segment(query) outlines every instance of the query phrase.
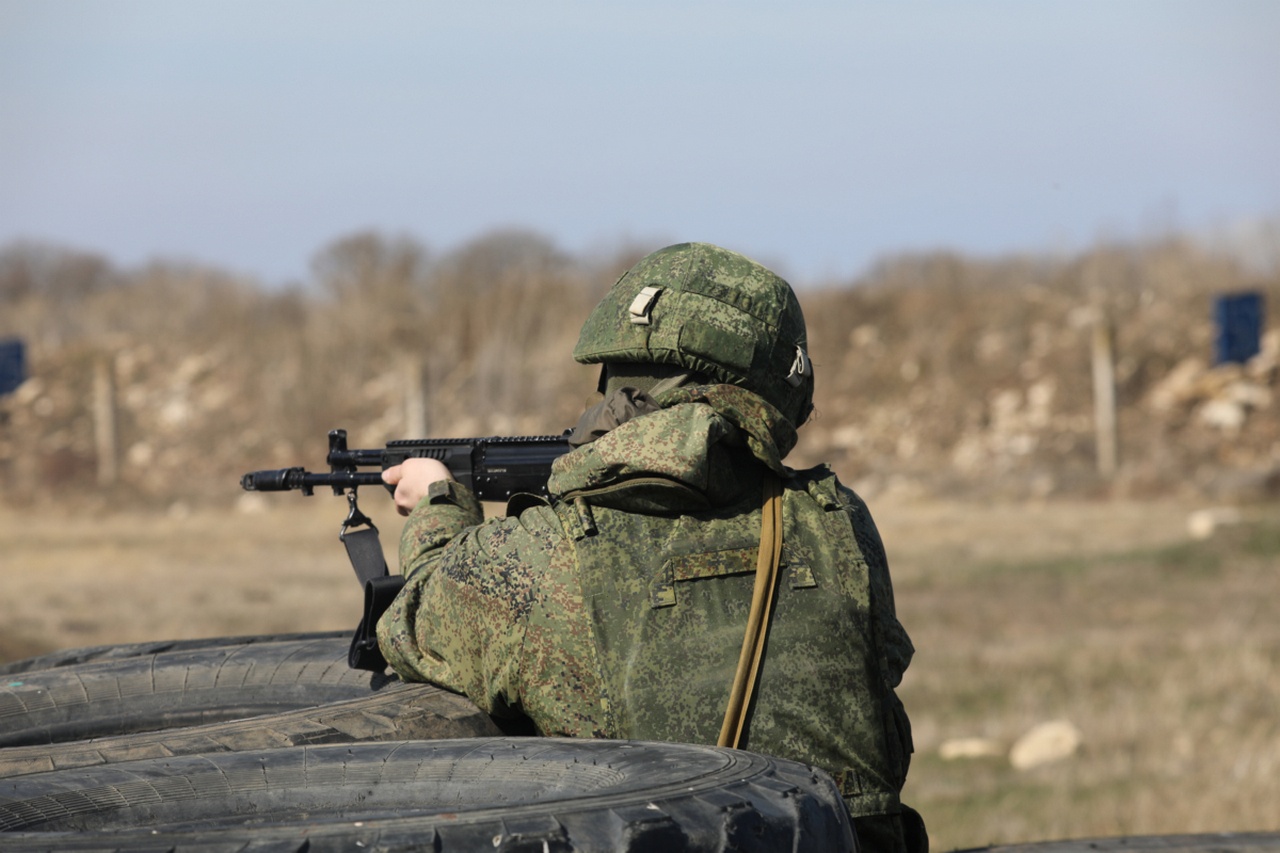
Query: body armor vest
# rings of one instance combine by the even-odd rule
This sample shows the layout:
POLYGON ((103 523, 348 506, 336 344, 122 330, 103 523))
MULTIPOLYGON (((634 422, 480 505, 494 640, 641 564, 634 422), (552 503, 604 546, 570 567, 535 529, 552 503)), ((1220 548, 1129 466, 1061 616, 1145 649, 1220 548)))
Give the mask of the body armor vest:
MULTIPOLYGON (((645 514, 597 505, 587 495, 554 505, 575 545, 589 627, 601 667, 602 708, 611 737, 715 744, 742 645, 760 543, 761 509, 757 500, 684 514, 645 514)), ((794 473, 784 482, 783 547, 778 587, 764 655, 742 748, 814 764, 834 776, 854 815, 895 810, 911 747, 906 719, 893 692, 898 677, 889 673, 887 644, 892 644, 872 614, 877 604, 872 572, 885 571, 878 538, 864 505, 824 467, 794 473)))

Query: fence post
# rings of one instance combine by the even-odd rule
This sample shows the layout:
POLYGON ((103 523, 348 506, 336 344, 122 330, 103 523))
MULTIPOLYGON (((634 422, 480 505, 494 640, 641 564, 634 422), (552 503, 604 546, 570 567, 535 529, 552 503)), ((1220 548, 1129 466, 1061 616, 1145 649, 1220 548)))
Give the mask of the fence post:
POLYGON ((1114 360, 1114 331, 1108 313, 1100 307, 1094 319, 1092 334, 1092 366, 1096 438, 1097 466, 1099 474, 1108 479, 1116 474, 1118 467, 1118 426, 1116 406, 1116 390, 1114 360))
POLYGON ((405 438, 425 437, 427 431, 426 405, 424 389, 424 373, 421 361, 416 358, 410 358, 405 360, 404 375, 405 438))
POLYGON ((97 462, 97 482, 100 487, 110 487, 116 483, 118 476, 118 451, 115 390, 112 357, 105 355, 95 359, 93 379, 93 416, 97 462))

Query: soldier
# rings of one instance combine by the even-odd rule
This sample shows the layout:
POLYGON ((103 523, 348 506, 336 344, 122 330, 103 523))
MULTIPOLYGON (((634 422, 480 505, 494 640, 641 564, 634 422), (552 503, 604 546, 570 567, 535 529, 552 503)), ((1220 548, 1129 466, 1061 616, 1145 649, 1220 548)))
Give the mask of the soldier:
POLYGON ((782 464, 812 410, 813 376, 801 307, 787 282, 741 255, 708 244, 681 244, 656 251, 623 275, 587 320, 573 354, 578 362, 601 365, 601 402, 585 412, 569 440, 575 450, 556 461, 549 484, 551 500, 515 499, 506 516, 485 520, 475 497, 434 460, 412 459, 384 473, 406 522, 399 557, 408 583, 378 624, 379 646, 399 675, 461 691, 495 717, 525 715, 543 735, 637 739, 732 745, 820 766, 836 778, 863 850, 923 853, 928 845, 922 820, 899 800, 912 749, 909 722, 895 691, 914 649, 898 620, 883 546, 867 507, 824 466, 795 472, 782 464))

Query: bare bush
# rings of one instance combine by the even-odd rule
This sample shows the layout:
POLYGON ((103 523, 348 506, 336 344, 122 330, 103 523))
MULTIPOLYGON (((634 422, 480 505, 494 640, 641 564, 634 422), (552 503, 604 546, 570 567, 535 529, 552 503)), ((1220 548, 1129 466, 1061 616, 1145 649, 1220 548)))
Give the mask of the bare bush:
MULTIPOLYGON (((553 432, 572 424, 594 386, 594 369, 574 365, 569 356, 579 328, 603 290, 644 251, 631 245, 591 258, 574 258, 537 233, 505 229, 438 255, 412 238, 359 232, 336 240, 315 254, 311 287, 277 292, 214 269, 162 262, 126 272, 93 255, 24 244, 0 250, 0 335, 19 335, 31 343, 33 379, 0 403, 0 489, 9 498, 49 496, 55 487, 122 500, 170 501, 191 493, 196 480, 225 500, 235 494, 237 471, 295 463, 321 464, 326 430, 344 426, 357 444, 375 444, 419 430, 436 435, 553 432), (104 443, 95 440, 91 377, 105 360, 114 381, 120 477, 107 495, 93 473, 104 443)), ((1280 304, 1280 280, 1250 274, 1232 259, 1177 238, 1149 244, 1102 246, 1074 257, 1015 256, 982 260, 948 253, 890 258, 847 286, 802 292, 818 376, 816 419, 802 430, 793 465, 828 460, 865 492, 998 493, 1006 496, 1266 492, 1280 476, 1280 420, 1274 416, 1280 338, 1273 332, 1263 355, 1246 366, 1212 366, 1211 299, 1217 294, 1252 287, 1280 304), (1119 475, 1110 479, 1097 473, 1090 365, 1091 330, 1100 322, 1114 328, 1121 439, 1119 475)))

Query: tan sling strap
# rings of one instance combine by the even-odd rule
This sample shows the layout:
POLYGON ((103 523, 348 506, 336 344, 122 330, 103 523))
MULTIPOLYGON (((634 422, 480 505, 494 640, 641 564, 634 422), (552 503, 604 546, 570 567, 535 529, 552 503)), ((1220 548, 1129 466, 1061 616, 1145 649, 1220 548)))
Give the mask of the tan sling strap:
POLYGON ((780 562, 782 539, 782 483, 777 477, 767 474, 764 480, 761 540, 752 599, 742 649, 717 745, 735 748, 739 746, 756 680, 770 621, 771 610, 780 562))

